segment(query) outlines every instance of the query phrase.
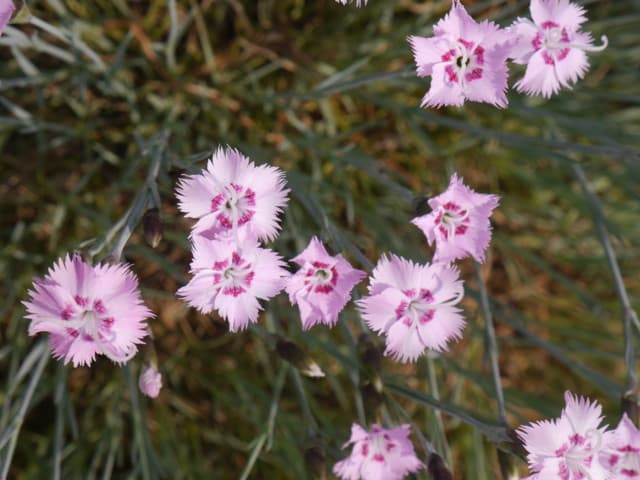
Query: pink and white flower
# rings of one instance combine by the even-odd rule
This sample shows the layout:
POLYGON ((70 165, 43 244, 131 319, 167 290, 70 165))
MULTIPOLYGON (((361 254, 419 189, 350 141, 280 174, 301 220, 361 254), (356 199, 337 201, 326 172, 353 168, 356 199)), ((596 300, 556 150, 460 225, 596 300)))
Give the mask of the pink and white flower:
POLYGON ((142 372, 139 378, 138 384, 142 393, 151 398, 157 398, 162 387, 162 375, 154 366, 147 366, 142 372))
POLYGON ((525 76, 515 84, 516 90, 532 95, 541 95, 547 98, 556 93, 562 88, 572 88, 572 84, 583 77, 588 69, 589 65, 586 52, 604 51, 608 43, 605 35, 601 39, 603 44, 595 47, 590 33, 580 31, 581 26, 586 20, 584 8, 567 0, 532 0, 530 6, 532 20, 521 18, 517 19, 510 29, 517 39, 510 55, 516 63, 527 64, 525 76))
POLYGON ((436 244, 436 250, 433 261, 442 262, 448 262, 471 255, 477 262, 484 263, 485 253, 491 238, 491 226, 489 218, 499 202, 499 195, 483 194, 477 193, 464 184, 462 180, 457 175, 453 173, 447 190, 439 195, 430 199, 428 203, 432 210, 430 213, 415 218, 411 221, 424 232, 429 245, 436 244))
POLYGON ((300 270, 289 278, 286 288, 291 304, 299 306, 303 329, 308 329, 319 323, 334 326, 337 322, 339 314, 351 298, 351 292, 354 286, 366 277, 366 273, 353 268, 342 255, 331 256, 327 252, 322 242, 314 236, 305 250, 291 260, 301 266, 300 270))
POLYGON ((373 425, 371 431, 367 431, 357 424, 353 424, 349 441, 344 444, 343 448, 353 445, 350 456, 334 465, 333 472, 336 476, 343 480, 400 480, 410 473, 414 473, 424 468, 424 464, 416 456, 413 445, 409 439, 410 431, 410 424, 405 424, 395 428, 385 429, 376 424, 373 425))
POLYGON ((457 306, 464 294, 463 281, 459 279, 459 272, 455 266, 444 264, 420 265, 394 255, 381 257, 370 279, 369 296, 364 297, 357 302, 360 312, 371 329, 386 336, 386 346, 385 355, 389 355, 403 362, 415 360, 427 350, 446 351, 448 342, 455 338, 460 338, 465 322, 457 306))
POLYGON ((602 420, 601 407, 597 402, 590 402, 587 398, 575 396, 568 390, 565 394, 565 406, 559 418, 552 420, 544 420, 519 427, 517 433, 528 453, 527 458, 531 474, 530 480, 544 480, 548 479, 571 480, 594 479, 607 480, 621 477, 612 477, 599 460, 606 427, 599 427, 602 420))
POLYGON ((284 171, 276 167, 267 165, 257 166, 237 150, 228 147, 217 149, 201 174, 184 176, 180 181, 177 188, 178 206, 187 217, 199 219, 192 230, 196 234, 202 234, 211 239, 217 239, 230 233, 236 234, 241 229, 251 231, 260 241, 270 241, 276 237, 280 228, 278 216, 288 202, 284 171))
POLYGON ((11 19, 15 8, 13 1, 9 0, 0 0, 0 35, 3 33, 4 29, 11 19))
POLYGON ((215 311, 229 323, 230 331, 234 332, 245 329, 249 324, 257 322, 259 312, 261 308, 258 300, 267 300, 277 295, 283 288, 289 273, 283 268, 285 264, 280 256, 274 251, 260 247, 257 240, 250 236, 240 236, 238 242, 234 242, 210 240, 202 236, 193 236, 193 259, 191 263, 191 272, 194 276, 187 284, 178 290, 177 294, 204 314, 215 311))
POLYGON ((139 292, 137 278, 126 265, 99 264, 91 267, 78 254, 60 260, 51 267, 44 278, 34 280, 33 289, 29 291, 30 299, 24 303, 27 310, 27 318, 31 319, 29 335, 45 332, 50 334, 49 341, 54 358, 63 359, 65 364, 71 361, 74 366, 91 364, 97 354, 103 354, 116 363, 125 363, 137 353, 137 346, 147 334, 146 319, 154 316, 144 304, 139 292))
POLYGON ((506 96, 508 71, 506 63, 510 48, 510 36, 491 21, 476 22, 468 13, 459 1, 454 0, 451 11, 433 27, 433 37, 410 36, 408 40, 412 49, 419 77, 431 77, 431 87, 422 100, 421 107, 439 107, 448 105, 462 106, 466 100, 488 103, 504 108, 507 104, 506 96))
POLYGON ((610 470, 613 475, 611 479, 630 480, 635 480, 640 479, 640 431, 626 414, 625 412, 616 429, 605 433, 604 447, 600 457, 600 461, 606 469, 610 470))

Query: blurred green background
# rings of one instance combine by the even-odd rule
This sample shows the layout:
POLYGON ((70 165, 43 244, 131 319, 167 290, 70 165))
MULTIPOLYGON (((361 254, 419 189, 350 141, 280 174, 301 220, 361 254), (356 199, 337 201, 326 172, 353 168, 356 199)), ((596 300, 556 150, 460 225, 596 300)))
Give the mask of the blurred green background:
MULTIPOLYGON (((640 304, 640 1, 584 1, 590 19, 584 29, 609 38, 609 49, 591 57, 591 70, 575 88, 548 100, 511 93, 507 110, 471 103, 460 109, 422 110, 418 107, 429 81, 416 78, 406 35, 430 35, 432 24, 450 8, 450 1, 370 0, 366 9, 340 5, 331 0, 213 0, 83 1, 45 0, 27 2, 35 20, 8 28, 0 40, 0 375, 0 463, 10 479, 170 478, 175 479, 318 479, 348 452, 340 450, 353 422, 412 423, 417 454, 426 461, 424 436, 446 460, 456 479, 492 480, 500 477, 494 440, 502 438, 479 291, 485 285, 497 331, 500 373, 511 428, 530 420, 559 415, 565 388, 603 403, 609 425, 617 424, 629 370, 623 354, 625 342, 634 347, 638 325, 623 330, 623 310, 602 239, 609 239, 633 308, 640 304), (362 325, 352 305, 334 330, 320 326, 302 334, 297 313, 282 295, 268 304, 257 327, 234 335, 217 315, 201 316, 173 295, 188 277, 190 222, 178 215, 173 190, 180 175, 198 170, 219 143, 236 147, 259 163, 268 162, 286 169, 292 196, 280 236, 271 246, 290 259, 318 234, 333 252, 342 252, 358 267, 369 271, 382 252, 389 251, 423 262, 432 256, 420 231, 409 223, 426 198, 443 190, 455 170, 477 191, 503 196, 493 217, 494 237, 487 262, 478 273, 469 259, 460 263, 467 294, 463 302, 468 322, 464 338, 445 355, 424 357, 411 366, 385 359, 381 364, 382 392, 375 391, 376 350, 383 345, 381 337, 361 337, 362 325), (144 207, 150 186, 158 188, 165 234, 156 250, 146 245, 139 225, 123 251, 139 276, 145 300, 158 317, 150 322, 154 338, 124 370, 101 357, 91 368, 68 368, 53 360, 40 364, 40 340, 28 337, 23 305, 29 284, 65 252, 95 248, 118 220, 136 222, 143 210, 125 216, 131 204, 144 207), (270 334, 276 332, 297 344, 324 368, 325 379, 306 379, 275 353, 270 334), (141 365, 156 356, 166 385, 158 399, 139 398, 135 384, 141 365)), ((490 18, 503 26, 528 13, 526 0, 464 1, 475 18, 490 18)), ((108 241, 94 260, 103 258, 113 244, 108 241)), ((524 70, 511 66, 512 84, 524 70)))

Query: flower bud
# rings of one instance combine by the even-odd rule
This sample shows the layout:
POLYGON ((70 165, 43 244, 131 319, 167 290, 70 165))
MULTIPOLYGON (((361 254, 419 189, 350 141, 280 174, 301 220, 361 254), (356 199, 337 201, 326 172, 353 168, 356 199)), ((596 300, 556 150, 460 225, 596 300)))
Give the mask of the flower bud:
POLYGON ((326 459, 324 450, 317 437, 311 437, 305 442, 304 453, 304 459, 307 470, 311 475, 314 480, 326 480, 326 459))
POLYGON ((153 248, 156 248, 162 239, 163 227, 158 208, 150 208, 145 213, 143 217, 143 229, 145 241, 153 248))
POLYGON ((453 477, 451 473, 446 467, 442 458, 436 453, 432 453, 428 460, 428 471, 434 480, 453 480, 453 477))
POLYGON ((149 397, 154 398, 158 396, 162 386, 162 376, 156 368, 152 366, 147 366, 140 375, 138 384, 142 393, 149 397))
POLYGON ((325 375, 321 368, 313 359, 294 343, 278 335, 275 335, 275 350, 280 357, 295 367, 304 375, 310 377, 324 377, 325 375))
POLYGON ((375 379, 378 378, 382 362, 382 352, 371 335, 364 333, 360 335, 358 342, 358 355, 364 372, 367 377, 375 379))

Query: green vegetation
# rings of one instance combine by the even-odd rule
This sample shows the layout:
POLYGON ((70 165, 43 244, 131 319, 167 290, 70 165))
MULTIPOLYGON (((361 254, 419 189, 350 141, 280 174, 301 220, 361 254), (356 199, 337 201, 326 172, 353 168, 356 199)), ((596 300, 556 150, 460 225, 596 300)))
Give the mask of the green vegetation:
MULTIPOLYGON (((366 8, 341 6, 330 0, 150 0, 145 2, 50 0, 27 2, 36 19, 0 36, 0 327, 0 464, 10 479, 168 478, 173 479, 303 479, 340 459, 352 422, 412 422, 417 453, 424 459, 424 438, 432 443, 459 479, 490 480, 500 477, 495 444, 512 451, 499 422, 485 324, 487 310, 495 319, 500 373, 510 426, 560 413, 565 388, 603 402, 608 424, 617 425, 632 358, 623 351, 638 342, 639 324, 623 330, 623 294, 611 271, 617 260, 632 308, 640 305, 640 75, 640 2, 585 2, 594 38, 606 33, 611 46, 591 58, 591 71, 574 89, 547 100, 510 93, 507 110, 471 103, 460 109, 421 110, 418 106, 428 82, 415 77, 406 35, 429 33, 432 25, 450 6, 449 0, 371 0, 366 8), (382 360, 382 397, 373 388, 377 336, 361 338, 362 324, 352 305, 342 314, 339 326, 302 332, 297 314, 283 294, 269 303, 257 327, 233 335, 216 315, 201 316, 173 295, 187 279, 190 223, 178 214, 173 190, 180 175, 198 170, 218 144, 233 145, 259 163, 268 162, 286 169, 292 196, 275 249, 289 259, 303 249, 312 235, 320 235, 334 252, 343 252, 358 268, 369 270, 382 252, 391 251, 423 262, 431 257, 421 232, 409 223, 421 198, 442 191, 454 170, 479 192, 501 194, 501 205, 493 216, 494 236, 489 259, 478 272, 470 260, 461 263, 467 294, 463 303, 468 321, 464 338, 443 356, 423 357, 413 366, 382 360), (22 302, 34 276, 42 276, 56 258, 70 251, 95 251, 94 261, 103 259, 122 236, 104 237, 120 219, 133 226, 153 203, 157 187, 165 233, 155 250, 145 243, 140 223, 122 252, 139 276, 146 302, 158 317, 151 322, 153 340, 123 369, 102 357, 90 368, 71 368, 45 358, 43 338, 29 338, 22 302), (279 333, 307 352, 326 372, 326 379, 307 379, 277 355, 271 333, 279 333), (141 399, 135 383, 143 361, 156 354, 166 383, 158 400, 141 399), (484 316, 481 304, 483 287, 488 295, 484 316)), ((526 11, 526 0, 465 1, 478 18, 490 18, 505 26, 526 11)), ((511 79, 523 72, 512 66, 511 79)))

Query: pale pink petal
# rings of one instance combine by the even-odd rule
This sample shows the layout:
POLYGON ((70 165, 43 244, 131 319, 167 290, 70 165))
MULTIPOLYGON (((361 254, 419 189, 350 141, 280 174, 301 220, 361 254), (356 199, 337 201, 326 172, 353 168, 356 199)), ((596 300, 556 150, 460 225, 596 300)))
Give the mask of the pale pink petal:
POLYGON ((0 0, 0 35, 1 35, 5 27, 10 21, 14 11, 15 7, 13 1, 9 0, 0 0))

